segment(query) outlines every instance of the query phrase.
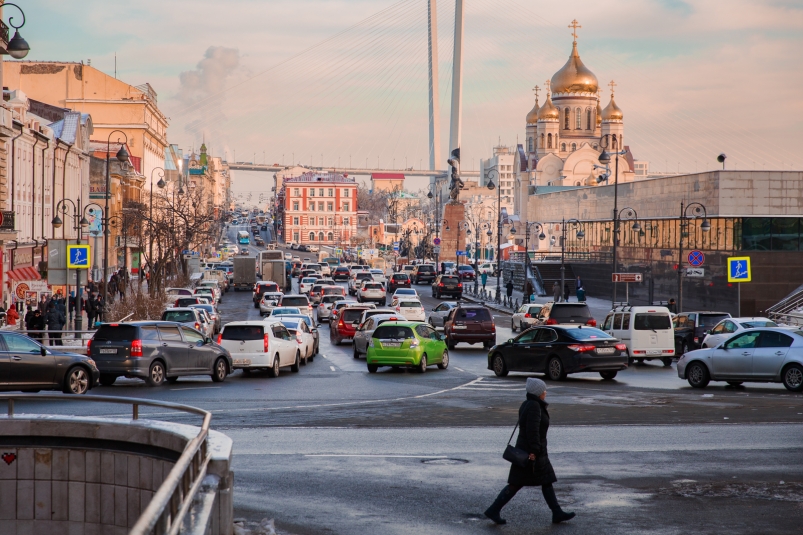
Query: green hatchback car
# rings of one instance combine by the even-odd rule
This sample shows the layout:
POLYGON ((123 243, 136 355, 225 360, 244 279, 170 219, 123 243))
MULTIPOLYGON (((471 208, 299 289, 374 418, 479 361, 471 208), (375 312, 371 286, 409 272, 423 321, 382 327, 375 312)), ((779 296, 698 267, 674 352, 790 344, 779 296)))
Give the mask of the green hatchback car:
POLYGON ((422 373, 426 371, 428 365, 436 364, 441 369, 447 369, 449 362, 449 357, 444 337, 428 324, 420 322, 398 321, 396 322, 385 322, 376 329, 368 345, 366 359, 369 373, 375 373, 380 366, 405 367, 411 367, 422 373))

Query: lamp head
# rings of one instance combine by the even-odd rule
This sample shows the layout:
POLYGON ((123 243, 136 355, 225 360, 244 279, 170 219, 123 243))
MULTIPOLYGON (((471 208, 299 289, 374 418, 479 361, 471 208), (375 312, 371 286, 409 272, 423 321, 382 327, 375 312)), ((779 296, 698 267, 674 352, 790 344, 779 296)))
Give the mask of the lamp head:
POLYGON ((433 197, 433 195, 431 191, 429 193, 428 191, 427 197, 430 199, 434 198, 433 197))
POLYGON ((583 230, 581 228, 576 234, 576 238, 580 240, 584 239, 584 237, 585 235, 583 230))
POLYGON ((63 223, 62 219, 57 215, 52 219, 52 221, 51 222, 54 228, 58 228, 57 229, 62 227, 63 223))
POLYGON ((518 232, 517 231, 515 227, 515 225, 513 225, 510 230, 509 233, 509 234, 514 235, 518 232))
POLYGON ((636 231, 637 232, 641 230, 641 227, 637 220, 632 226, 632 230, 636 231))
POLYGON ((158 188, 162 189, 164 188, 166 184, 163 178, 160 178, 160 179, 157 183, 158 188))
POLYGON ((546 236, 543 231, 539 234, 538 238, 542 241, 546 239, 546 236))
POLYGON ((708 232, 711 230, 711 226, 710 222, 706 219, 702 222, 700 229, 704 232, 708 232))
POLYGON ((125 147, 125 144, 121 144, 121 146, 119 150, 116 155, 116 158, 121 162, 127 162, 129 159, 129 155, 125 147))
POLYGON ((487 187, 489 190, 493 191, 495 188, 496 187, 492 179, 489 179, 489 181, 487 187))
POLYGON ((8 43, 7 50, 10 56, 15 59, 22 59, 27 56, 30 49, 29 45, 21 35, 20 35, 18 30, 16 30, 14 36, 8 43))
POLYGON ((611 157, 610 156, 604 148, 598 159, 602 164, 607 164, 611 161, 611 157))

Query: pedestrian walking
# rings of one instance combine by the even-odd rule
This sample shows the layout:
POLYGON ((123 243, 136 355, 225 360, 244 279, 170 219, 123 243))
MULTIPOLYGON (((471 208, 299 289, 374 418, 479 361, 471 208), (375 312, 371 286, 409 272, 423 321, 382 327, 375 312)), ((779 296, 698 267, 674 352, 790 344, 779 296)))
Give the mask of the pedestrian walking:
POLYGON ((506 287, 506 293, 509 300, 512 297, 514 285, 513 284, 512 279, 510 279, 507 283, 505 287, 506 287))
POLYGON ((557 281, 553 283, 553 296, 554 302, 560 302, 561 300, 561 291, 559 283, 557 281))
POLYGON ((47 312, 45 316, 45 322, 47 326, 49 339, 53 341, 52 345, 62 345, 61 337, 62 335, 61 331, 66 323, 66 319, 54 302, 51 302, 48 306, 47 312))
POLYGON ((567 281, 564 285, 563 291, 564 293, 564 301, 568 302, 569 301, 570 291, 569 286, 567 281))
POLYGON ((672 313, 677 313, 677 307, 676 302, 674 298, 670 298, 667 306, 668 310, 672 313))
POLYGON ((492 520, 497 524, 507 523, 500 515, 502 509, 516 494, 524 486, 541 486, 543 496, 552 513, 552 522, 556 524, 576 517, 575 512, 564 512, 559 505, 553 486, 557 479, 548 456, 547 445, 547 436, 550 420, 546 398, 546 383, 540 379, 528 378, 526 384, 526 400, 520 405, 518 422, 519 432, 515 447, 528 453, 528 460, 524 468, 516 464, 511 464, 507 485, 500 493, 492 505, 484 512, 485 516, 492 520))
POLYGON ((36 339, 41 341, 43 335, 42 331, 44 331, 45 327, 45 321, 44 317, 38 308, 33 311, 30 321, 26 325, 27 331, 40 331, 40 332, 33 333, 29 332, 28 334, 31 338, 36 339))
POLYGON ((526 302, 529 303, 534 301, 534 287, 531 281, 529 280, 528 279, 525 285, 525 294, 526 302))
POLYGON ((98 311, 96 307, 97 306, 95 293, 91 293, 85 304, 86 311, 88 320, 88 328, 92 328, 94 326, 95 318, 97 317, 98 311))
POLYGON ((585 290, 581 278, 577 276, 575 284, 575 292, 578 302, 585 302, 585 290))
POLYGON ((482 286, 483 290, 485 290, 488 277, 488 276, 487 272, 483 271, 481 274, 481 278, 482 286))

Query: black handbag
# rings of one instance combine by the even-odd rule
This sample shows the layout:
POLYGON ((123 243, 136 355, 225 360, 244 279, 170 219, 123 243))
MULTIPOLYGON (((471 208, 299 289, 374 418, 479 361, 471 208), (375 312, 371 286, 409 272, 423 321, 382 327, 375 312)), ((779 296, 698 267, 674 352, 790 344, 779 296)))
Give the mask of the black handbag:
POLYGON ((529 461, 529 453, 522 449, 514 446, 510 444, 518 426, 518 420, 508 441, 507 445, 503 454, 503 458, 509 462, 521 468, 526 468, 529 461))

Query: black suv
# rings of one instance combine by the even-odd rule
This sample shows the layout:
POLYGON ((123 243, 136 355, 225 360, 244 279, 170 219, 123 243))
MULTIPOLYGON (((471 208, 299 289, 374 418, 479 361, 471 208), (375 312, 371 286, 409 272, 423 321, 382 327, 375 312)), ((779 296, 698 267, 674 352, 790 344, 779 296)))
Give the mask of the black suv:
POLYGON ((707 331, 714 328, 720 321, 732 317, 729 313, 723 312, 706 311, 702 312, 688 312, 679 314, 673 319, 676 356, 680 356, 689 351, 699 349, 707 331))
POLYGON ((142 378, 151 386, 160 386, 164 381, 175 382, 181 375, 211 375, 214 382, 222 382, 232 369, 232 360, 229 352, 196 330, 175 322, 149 321, 102 324, 87 345, 87 354, 95 361, 100 372, 100 383, 105 386, 112 385, 119 376, 142 378))
POLYGON ((596 327, 597 323, 591 314, 589 307, 586 303, 552 302, 547 302, 540 311, 536 319, 536 325, 586 325, 596 327))
POLYGON ((436 276, 436 270, 434 265, 430 264, 421 264, 415 266, 410 276, 414 284, 420 284, 423 282, 430 282, 434 280, 436 276))
POLYGON ((444 295, 448 295, 460 299, 462 296, 463 287, 462 283, 457 275, 439 275, 432 284, 432 297, 439 299, 444 295))
POLYGON ((387 283, 388 293, 393 293, 396 289, 401 288, 411 288, 411 283, 410 279, 408 275, 404 273, 393 273, 389 278, 387 283))
POLYGON ((349 268, 346 266, 336 266, 332 274, 332 279, 336 281, 339 280, 348 280, 351 274, 349 268))

